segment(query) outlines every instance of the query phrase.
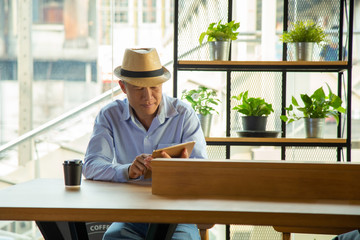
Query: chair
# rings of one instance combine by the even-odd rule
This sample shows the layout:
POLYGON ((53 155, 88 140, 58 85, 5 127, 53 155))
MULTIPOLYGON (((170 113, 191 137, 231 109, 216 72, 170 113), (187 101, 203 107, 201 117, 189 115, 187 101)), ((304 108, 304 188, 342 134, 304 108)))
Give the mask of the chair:
POLYGON ((80 222, 50 222, 38 221, 36 223, 45 240, 66 240, 70 239, 75 240, 102 240, 103 235, 111 223, 109 222, 86 222, 88 223, 80 222))
POLYGON ((209 229, 213 227, 216 224, 197 224, 197 228, 198 227, 201 239, 202 240, 209 240, 209 229))

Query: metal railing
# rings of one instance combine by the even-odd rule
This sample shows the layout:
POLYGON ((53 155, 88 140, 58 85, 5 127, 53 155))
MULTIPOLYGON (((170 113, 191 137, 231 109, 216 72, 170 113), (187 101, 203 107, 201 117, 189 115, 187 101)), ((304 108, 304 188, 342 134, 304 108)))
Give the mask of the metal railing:
MULTIPOLYGON (((119 86, 117 86, 88 101, 60 116, 32 130, 5 144, 0 147, 0 153, 4 152, 30 139, 64 122, 64 121, 74 117, 79 114, 93 106, 105 100, 109 99, 118 94, 122 92, 119 86)), ((166 67, 172 64, 174 61, 170 61, 166 63, 163 65, 166 67)), ((191 50, 196 52, 197 47, 191 50)))
MULTIPOLYGON (((103 101, 109 99, 118 94, 122 92, 119 86, 117 86, 86 102, 75 108, 44 124, 24 134, 13 140, 12 140, 5 144, 0 146, 0 153, 4 152, 44 132, 47 131, 69 119, 72 118, 86 110, 103 101)), ((174 62, 170 61, 163 65, 168 66, 174 62)), ((195 51, 196 49, 192 50, 195 51)))
POLYGON ((119 86, 117 86, 88 101, 56 118, 36 128, 5 144, 0 147, 0 153, 4 151, 8 150, 27 140, 36 136, 48 130, 69 119, 74 117, 82 112, 87 109, 105 100, 112 98, 113 96, 122 92, 119 86))

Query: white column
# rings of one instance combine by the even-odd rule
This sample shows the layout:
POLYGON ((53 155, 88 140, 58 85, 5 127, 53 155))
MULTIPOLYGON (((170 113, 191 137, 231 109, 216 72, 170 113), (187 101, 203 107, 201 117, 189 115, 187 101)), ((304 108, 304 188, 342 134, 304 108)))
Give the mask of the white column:
MULTIPOLYGON (((275 60, 276 56, 276 43, 277 39, 276 34, 276 0, 262 0, 262 11, 261 34, 261 60, 266 61, 271 61, 275 60)), ((265 99, 270 98, 272 94, 276 93, 276 90, 274 90, 274 86, 267 84, 261 84, 261 91, 265 99)), ((269 80, 275 77, 273 72, 260 75, 262 76, 262 83, 266 83, 269 80)), ((270 126, 268 123, 267 129, 274 129, 274 125, 270 126)), ((271 102, 275 106, 281 102, 271 102)), ((276 101, 280 98, 273 97, 276 101)), ((274 116, 272 113, 272 117, 274 116)))
POLYGON ((92 76, 91 67, 91 63, 86 63, 85 66, 85 73, 86 83, 91 83, 92 76))
MULTIPOLYGON (((18 53, 18 73, 19 95, 19 135, 21 135, 31 130, 32 130, 32 89, 33 67, 32 51, 31 44, 32 6, 32 0, 19 0, 18 5, 18 53)), ((18 155, 19 153, 19 165, 23 165, 32 160, 32 139, 19 145, 18 155)))
POLYGON ((276 50, 275 52, 276 30, 276 0, 263 0, 262 3, 262 21, 261 34, 262 32, 261 39, 261 44, 262 60, 274 60, 275 58, 276 50))

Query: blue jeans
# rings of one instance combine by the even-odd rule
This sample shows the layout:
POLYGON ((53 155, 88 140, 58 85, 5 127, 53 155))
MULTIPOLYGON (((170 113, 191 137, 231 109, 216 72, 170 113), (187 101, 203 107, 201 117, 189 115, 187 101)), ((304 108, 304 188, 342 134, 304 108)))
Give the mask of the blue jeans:
POLYGON ((360 240, 360 230, 355 230, 353 231, 339 235, 332 240, 360 240))
MULTIPOLYGON (((148 223, 129 223, 114 222, 110 226, 105 233, 102 240, 144 240, 148 229, 149 225, 148 223)), ((172 240, 200 240, 199 230, 195 224, 178 224, 176 229, 173 235, 172 240)))

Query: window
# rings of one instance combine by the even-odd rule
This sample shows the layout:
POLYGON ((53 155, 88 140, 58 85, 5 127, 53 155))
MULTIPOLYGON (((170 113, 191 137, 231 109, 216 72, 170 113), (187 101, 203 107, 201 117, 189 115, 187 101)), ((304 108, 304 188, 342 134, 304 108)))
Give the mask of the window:
POLYGON ((156 21, 156 0, 143 0, 143 22, 146 23, 155 23, 156 21))
POLYGON ((62 24, 63 22, 63 16, 64 0, 35 0, 33 4, 33 21, 34 23, 43 24, 62 24))
POLYGON ((114 22, 117 23, 128 23, 128 17, 129 19, 128 12, 128 0, 117 0, 116 2, 115 0, 114 18, 114 22))

